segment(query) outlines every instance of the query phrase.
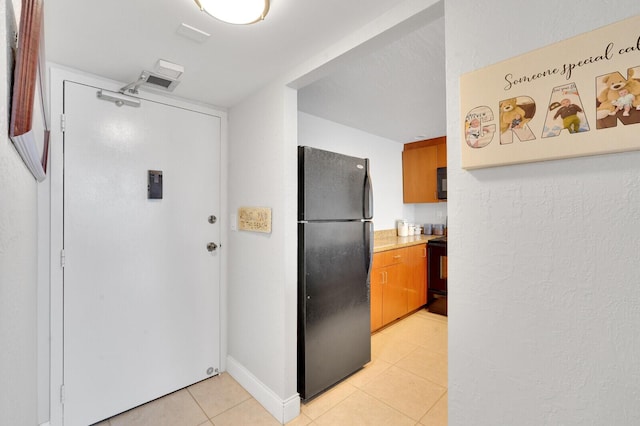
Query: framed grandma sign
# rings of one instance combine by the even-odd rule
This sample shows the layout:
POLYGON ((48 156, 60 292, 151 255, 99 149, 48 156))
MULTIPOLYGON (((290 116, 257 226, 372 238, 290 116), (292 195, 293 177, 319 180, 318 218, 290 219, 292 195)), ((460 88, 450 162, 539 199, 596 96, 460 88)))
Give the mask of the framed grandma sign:
POLYGON ((640 150, 640 16, 637 16, 464 75, 460 78, 462 138, 461 156, 463 168, 469 169, 635 150, 640 150))

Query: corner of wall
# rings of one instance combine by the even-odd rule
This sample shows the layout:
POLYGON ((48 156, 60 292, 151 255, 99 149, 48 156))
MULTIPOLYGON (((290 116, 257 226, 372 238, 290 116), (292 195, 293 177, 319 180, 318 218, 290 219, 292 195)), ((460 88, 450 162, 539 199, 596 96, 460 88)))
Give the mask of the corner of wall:
POLYGON ((3 348, 0 352, 0 412, 2 416, 2 424, 37 424, 38 413, 37 406, 37 296, 36 292, 37 270, 37 207, 36 183, 9 139, 8 129, 13 49, 15 45, 16 22, 12 1, 0 2, 0 68, 4 71, 0 83, 0 135, 0 201, 0 251, 0 339, 3 348))
POLYGON ((289 422, 299 415, 300 411, 300 400, 298 392, 285 399, 282 399, 231 356, 227 356, 227 372, 246 390, 273 416, 282 424, 289 422))

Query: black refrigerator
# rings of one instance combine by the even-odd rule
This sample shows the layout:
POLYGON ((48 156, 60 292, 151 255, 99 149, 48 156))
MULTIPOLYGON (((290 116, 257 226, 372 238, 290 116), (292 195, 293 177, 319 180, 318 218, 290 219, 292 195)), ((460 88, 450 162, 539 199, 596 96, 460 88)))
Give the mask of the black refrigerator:
POLYGON ((302 399, 310 399, 363 367, 371 359, 370 326, 370 272, 373 244, 373 202, 368 160, 309 147, 301 146, 298 150, 298 390, 302 399))

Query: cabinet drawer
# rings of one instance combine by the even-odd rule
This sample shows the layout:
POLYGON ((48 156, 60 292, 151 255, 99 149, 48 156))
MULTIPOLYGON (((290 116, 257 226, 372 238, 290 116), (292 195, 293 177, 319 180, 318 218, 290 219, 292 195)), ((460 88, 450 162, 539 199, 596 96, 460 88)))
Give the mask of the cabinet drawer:
POLYGON ((397 249, 380 252, 374 254, 373 264, 373 268, 378 268, 396 264, 404 262, 408 256, 408 248, 403 248, 401 249, 397 249))

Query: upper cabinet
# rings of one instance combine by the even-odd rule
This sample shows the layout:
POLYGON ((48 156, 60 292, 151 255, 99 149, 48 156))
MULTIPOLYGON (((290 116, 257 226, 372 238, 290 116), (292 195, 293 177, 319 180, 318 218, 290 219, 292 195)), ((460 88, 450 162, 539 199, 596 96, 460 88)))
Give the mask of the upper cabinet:
POLYGON ((446 148, 446 136, 405 144, 403 154, 403 197, 404 203, 430 203, 442 201, 438 199, 437 188, 437 170, 438 168, 447 166, 446 148))

